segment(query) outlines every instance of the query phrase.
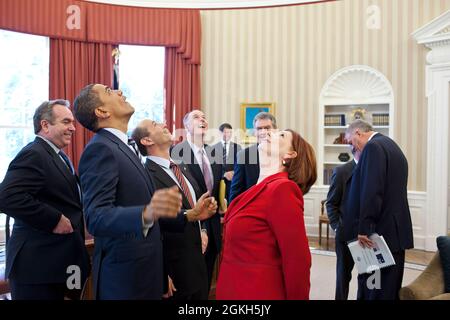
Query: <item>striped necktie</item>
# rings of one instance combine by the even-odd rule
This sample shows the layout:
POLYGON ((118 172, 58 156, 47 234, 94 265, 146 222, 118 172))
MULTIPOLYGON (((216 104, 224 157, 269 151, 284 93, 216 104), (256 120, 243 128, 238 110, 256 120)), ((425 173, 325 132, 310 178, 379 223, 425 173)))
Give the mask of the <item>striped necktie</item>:
POLYGON ((170 168, 174 174, 178 181, 181 188, 189 203, 192 209, 195 205, 190 191, 184 178, 178 165, 171 161, 170 162, 170 168))
POLYGON ((128 144, 132 149, 136 155, 139 159, 142 164, 142 158, 137 146, 137 145, 134 139, 130 138, 128 138, 128 144))

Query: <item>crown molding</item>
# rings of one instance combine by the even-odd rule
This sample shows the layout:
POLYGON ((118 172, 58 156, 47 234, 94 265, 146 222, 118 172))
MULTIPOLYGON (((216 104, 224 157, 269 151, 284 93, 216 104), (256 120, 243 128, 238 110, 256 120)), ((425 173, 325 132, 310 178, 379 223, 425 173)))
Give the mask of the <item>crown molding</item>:
MULTIPOLYGON (((220 0, 156 0, 86 0, 85 1, 109 4, 131 6, 141 7, 162 8, 191 9, 221 9, 248 8, 267 7, 315 3, 326 2, 323 0, 247 0, 243 1, 239 0, 228 0, 226 1, 220 0)), ((331 2, 335 0, 327 0, 331 2)))
POLYGON ((427 62, 430 64, 437 64, 450 62, 450 10, 449 10, 422 27, 411 34, 418 44, 422 44, 432 50, 427 55, 427 62))

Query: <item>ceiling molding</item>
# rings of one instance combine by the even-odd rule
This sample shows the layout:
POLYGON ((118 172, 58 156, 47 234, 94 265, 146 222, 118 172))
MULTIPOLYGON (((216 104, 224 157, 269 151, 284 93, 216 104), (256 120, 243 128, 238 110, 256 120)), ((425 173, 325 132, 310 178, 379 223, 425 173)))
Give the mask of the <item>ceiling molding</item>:
POLYGON ((429 64, 450 63, 450 10, 449 10, 423 26, 411 34, 418 44, 422 44, 432 50, 427 53, 426 59, 429 64))
POLYGON ((193 9, 226 9, 247 8, 270 7, 276 6, 295 5, 333 1, 338 1, 336 0, 224 0, 157 0, 85 0, 85 1, 110 4, 140 7, 162 8, 193 9))
POLYGON ((446 40, 450 40, 450 10, 439 16, 433 20, 412 33, 412 35, 416 40, 419 44, 423 44, 428 47, 432 47, 438 45, 442 42, 446 40))

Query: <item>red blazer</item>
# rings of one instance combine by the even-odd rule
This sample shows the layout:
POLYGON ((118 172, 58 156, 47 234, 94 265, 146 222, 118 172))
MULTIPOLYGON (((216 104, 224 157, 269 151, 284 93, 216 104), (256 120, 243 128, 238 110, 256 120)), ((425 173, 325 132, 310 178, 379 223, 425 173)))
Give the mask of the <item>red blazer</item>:
POLYGON ((268 300, 283 299, 309 299, 311 257, 305 227, 303 215, 303 195, 298 185, 289 179, 286 171, 268 177, 233 200, 224 218, 224 243, 216 292, 217 300, 247 299, 251 300, 258 299, 268 300))

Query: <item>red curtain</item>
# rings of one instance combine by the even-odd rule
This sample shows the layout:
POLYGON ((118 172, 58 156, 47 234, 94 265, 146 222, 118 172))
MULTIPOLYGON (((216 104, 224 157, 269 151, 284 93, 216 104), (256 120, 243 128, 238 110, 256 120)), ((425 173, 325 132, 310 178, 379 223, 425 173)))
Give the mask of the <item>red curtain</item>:
MULTIPOLYGON (((165 78, 165 113, 166 121, 170 128, 181 128, 183 115, 195 108, 201 108, 200 90, 201 20, 199 10, 179 9, 162 9, 121 6, 74 0, 0 0, 0 28, 10 30, 48 36, 52 38, 50 64, 50 98, 66 98, 72 102, 79 90, 89 83, 96 82, 112 85, 111 49, 113 44, 134 44, 166 47, 165 78)), ((74 143, 68 153, 77 166, 80 153, 90 136, 79 128, 74 143)))
POLYGON ((89 3, 77 0, 0 0, 0 28, 8 30, 32 34, 47 36, 60 39, 82 40, 86 40, 87 36, 86 19, 87 6, 89 3))
POLYGON ((200 109, 201 104, 200 89, 200 66, 197 64, 190 64, 178 53, 176 48, 166 48, 165 55, 165 74, 164 84, 165 90, 165 117, 168 128, 172 130, 183 128, 183 118, 186 113, 194 109, 200 109))
MULTIPOLYGON (((112 87, 113 77, 113 62, 111 54, 114 45, 98 43, 89 43, 69 40, 51 39, 50 44, 50 99, 63 98, 69 100, 72 105, 75 98, 83 87, 92 83, 100 83, 112 87)), ((85 129, 77 122, 76 125, 76 131, 72 142, 67 149, 67 153, 74 163, 75 168, 78 168, 79 160, 84 147, 93 135, 91 132, 85 129)))

